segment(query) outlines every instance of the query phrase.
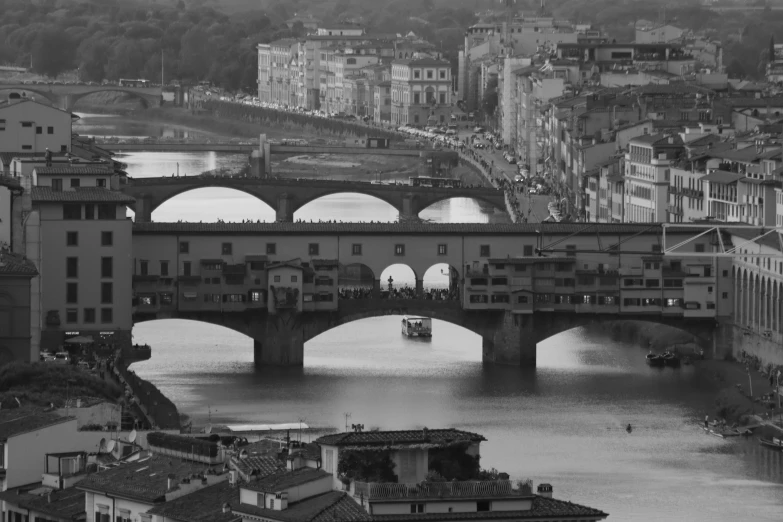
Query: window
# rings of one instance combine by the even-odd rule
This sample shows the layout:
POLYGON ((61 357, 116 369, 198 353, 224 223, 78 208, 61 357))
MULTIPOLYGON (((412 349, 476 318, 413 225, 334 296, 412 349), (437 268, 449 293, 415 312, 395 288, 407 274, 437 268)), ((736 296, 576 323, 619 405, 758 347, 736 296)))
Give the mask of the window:
POLYGON ((111 308, 102 308, 101 311, 101 323, 105 324, 112 323, 113 321, 113 309, 111 308))
POLYGON ((476 506, 477 504, 477 512, 486 512, 490 511, 490 501, 477 501, 476 506))
POLYGON ((420 93, 414 93, 413 96, 413 100, 414 104, 420 104, 420 93))
POLYGON ((419 79, 420 77, 420 71, 418 70, 414 70, 414 79, 419 79))
POLYGON ((109 282, 101 283, 101 304, 109 304, 113 303, 113 283, 109 282))
POLYGON ((6 129, 6 120, 4 119, 0 119, 0 131, 5 131, 6 129))
POLYGON ((658 279, 646 279, 645 282, 645 287, 648 288, 659 288, 660 286, 660 280, 658 279))
POLYGON ((82 209, 80 204, 63 204, 63 220, 80 220, 82 216, 82 209))
POLYGON ((67 257, 66 260, 66 278, 78 278, 78 257, 67 257))
POLYGON ((232 243, 222 243, 221 251, 222 255, 232 255, 232 243))
MULTIPOLYGON (((113 278, 113 257, 101 257, 101 278, 113 278)), ((148 261, 140 261, 140 269, 141 275, 148 275, 148 261)))
POLYGON ((112 219, 116 219, 116 206, 112 204, 98 204, 98 219, 103 220, 112 219))
POLYGON ((298 276, 294 275, 292 275, 291 278, 291 282, 293 283, 298 282, 298 276))
POLYGON ((528 296, 526 295, 521 295, 517 297, 517 303, 522 304, 527 304, 528 302, 528 296))
POLYGON ((78 178, 71 178, 70 181, 70 187, 72 188, 76 188, 80 187, 80 179, 78 178))
POLYGON ((394 250, 395 255, 398 256, 404 256, 405 254, 405 245, 403 244, 396 244, 394 250))
POLYGON ((113 244, 113 232, 109 231, 102 231, 101 234, 101 245, 104 246, 112 246, 113 244))
POLYGON ((66 323, 73 324, 78 322, 78 309, 66 309, 66 323))
POLYGON ((523 247, 523 255, 526 256, 533 256, 533 246, 531 245, 526 245, 524 246, 523 247))
POLYGON ((72 231, 68 232, 66 232, 66 246, 78 246, 78 232, 72 231))
POLYGON ((427 73, 427 79, 432 79, 433 77, 433 72, 432 70, 428 70, 427 73))
POLYGON ((488 303, 488 297, 487 295, 477 294, 472 294, 474 295, 470 295, 469 300, 470 303, 488 303))
POLYGON ((491 302, 494 303, 509 303, 509 295, 507 294, 493 294, 491 298, 491 302))
POLYGON ((490 255, 490 245, 480 245, 480 257, 489 257, 490 255))
POLYGON ((266 246, 266 254, 271 255, 275 255, 276 253, 276 243, 267 243, 266 246))
POLYGON ((445 79, 446 77, 446 72, 445 70, 441 70, 440 69, 439 74, 440 79, 445 79))
POLYGON ((51 180, 52 186, 52 191, 55 192, 61 192, 63 187, 62 183, 62 179, 53 179, 51 180))
POLYGON ((727 299, 728 297, 728 292, 722 292, 722 297, 723 299, 727 299))
POLYGON ((352 255, 362 255, 362 244, 353 244, 352 247, 352 255))
POLYGON ((96 181, 97 187, 106 188, 106 179, 104 178, 98 178, 96 181))
POLYGON ((94 220, 95 218, 95 205, 93 204, 85 204, 85 219, 88 220, 94 220))
POLYGON ((50 126, 48 127, 47 128, 47 134, 51 135, 54 134, 54 127, 50 126))
POLYGON ((74 304, 78 302, 78 284, 70 282, 66 284, 66 302, 70 304, 74 304))
POLYGON ((437 247, 437 254, 440 255, 447 255, 447 245, 445 244, 438 244, 437 247))
POLYGON ((411 504, 410 507, 410 512, 413 513, 424 513, 424 508, 425 504, 423 503, 417 503, 415 504, 411 504))
POLYGON ((319 255, 319 244, 317 243, 310 243, 308 246, 308 251, 310 256, 314 256, 319 255))
POLYGON ((192 272, 192 266, 190 261, 187 261, 183 262, 183 275, 186 276, 191 276, 192 272))
POLYGON ((168 276, 169 274, 169 262, 167 261, 160 261, 160 275, 163 276, 168 276))
POLYGON ((189 242, 185 241, 181 241, 179 244, 179 253, 182 254, 188 254, 189 252, 189 242))
POLYGON ((699 243, 695 245, 695 252, 700 253, 706 252, 705 251, 705 246, 703 243, 699 243))
POLYGON ((22 145, 22 150, 32 150, 32 145, 22 145))
POLYGON ((272 281, 277 283, 281 281, 281 276, 277 275, 275 275, 272 281))
POLYGON ((36 129, 36 134, 39 135, 43 134, 43 128, 41 126, 37 126, 36 129))
POLYGON ((83 314, 84 323, 90 324, 94 324, 96 321, 96 312, 95 308, 85 308, 83 312, 84 316, 83 314))
POLYGON ((250 291, 250 301, 256 303, 261 302, 262 300, 262 292, 257 290, 252 290, 254 291, 250 291))

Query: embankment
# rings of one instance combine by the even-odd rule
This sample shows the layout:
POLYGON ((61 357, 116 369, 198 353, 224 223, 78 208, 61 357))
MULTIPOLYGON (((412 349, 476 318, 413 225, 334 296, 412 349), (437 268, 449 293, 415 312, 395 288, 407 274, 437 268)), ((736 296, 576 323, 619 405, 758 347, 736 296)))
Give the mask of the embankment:
POLYGON ((179 412, 173 402, 151 383, 139 377, 129 369, 123 357, 118 357, 115 361, 115 368, 122 383, 128 386, 137 399, 139 408, 156 428, 165 430, 180 429, 181 425, 179 412))

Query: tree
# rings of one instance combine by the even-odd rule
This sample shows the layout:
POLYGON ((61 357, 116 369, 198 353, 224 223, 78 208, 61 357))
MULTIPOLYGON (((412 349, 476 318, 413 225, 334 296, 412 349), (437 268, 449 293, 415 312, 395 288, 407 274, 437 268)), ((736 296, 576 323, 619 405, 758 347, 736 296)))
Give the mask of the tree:
POLYGON ((50 28, 43 31, 39 32, 33 43, 32 52, 33 67, 36 72, 55 78, 60 74, 65 71, 73 68, 74 51, 74 47, 72 42, 68 36, 63 30, 55 28, 50 28))

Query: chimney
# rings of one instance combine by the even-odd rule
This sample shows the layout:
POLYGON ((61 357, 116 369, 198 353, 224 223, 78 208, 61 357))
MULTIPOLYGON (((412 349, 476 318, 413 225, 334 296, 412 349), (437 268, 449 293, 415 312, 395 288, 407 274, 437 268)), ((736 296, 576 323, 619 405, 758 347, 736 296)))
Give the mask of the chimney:
POLYGON ((167 478, 167 491, 173 489, 176 485, 176 476, 173 474, 169 474, 167 478))
POLYGON ((231 508, 230 504, 226 502, 226 503, 223 504, 222 508, 222 512, 225 513, 229 513, 231 512, 231 508))
POLYGON ((552 498, 552 491, 553 489, 551 485, 547 483, 543 483, 538 485, 537 490, 537 494, 542 497, 547 498, 552 498))
POLYGON ((668 143, 670 144, 674 144, 674 138, 673 136, 669 136, 668 139, 668 143))
POLYGON ((229 484, 233 486, 237 484, 238 473, 236 470, 232 470, 230 471, 229 472, 229 484))
POLYGON ((77 399, 76 402, 76 407, 79 408, 81 407, 81 399, 77 399))
POLYGON ((50 490, 47 494, 47 503, 51 503, 52 499, 52 494, 50 490))

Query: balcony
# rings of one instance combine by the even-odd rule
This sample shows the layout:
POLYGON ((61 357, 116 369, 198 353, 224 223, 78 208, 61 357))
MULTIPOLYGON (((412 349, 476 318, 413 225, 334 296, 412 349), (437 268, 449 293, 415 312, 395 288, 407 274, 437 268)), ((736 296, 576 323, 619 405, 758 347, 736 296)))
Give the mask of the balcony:
POLYGON ((433 498, 465 498, 511 496, 524 496, 522 491, 513 489, 511 480, 498 480, 496 481, 471 481, 420 483, 376 483, 354 482, 354 496, 370 500, 414 499, 433 498))

